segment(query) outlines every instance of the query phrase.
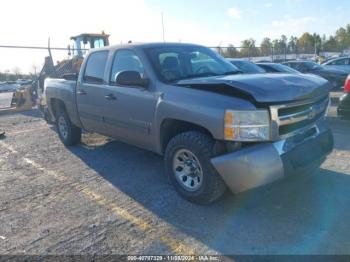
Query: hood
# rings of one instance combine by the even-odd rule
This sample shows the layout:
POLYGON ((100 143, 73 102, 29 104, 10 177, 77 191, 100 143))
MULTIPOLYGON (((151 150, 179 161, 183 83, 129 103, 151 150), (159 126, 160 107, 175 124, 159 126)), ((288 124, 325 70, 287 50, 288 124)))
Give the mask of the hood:
POLYGON ((246 75, 238 75, 220 76, 182 80, 179 81, 175 84, 182 86, 199 89, 222 94, 241 97, 253 100, 258 103, 278 103, 289 102, 308 99, 316 97, 322 97, 327 95, 331 88, 331 87, 327 80, 314 75, 298 74, 254 74, 246 75))
POLYGON ((312 71, 317 72, 329 74, 340 75, 346 75, 347 73, 344 69, 333 67, 335 66, 321 66, 323 67, 312 71))
POLYGON ((336 71, 337 72, 342 71, 348 74, 350 73, 350 65, 326 65, 325 68, 328 69, 328 68, 331 69, 335 69, 336 71))

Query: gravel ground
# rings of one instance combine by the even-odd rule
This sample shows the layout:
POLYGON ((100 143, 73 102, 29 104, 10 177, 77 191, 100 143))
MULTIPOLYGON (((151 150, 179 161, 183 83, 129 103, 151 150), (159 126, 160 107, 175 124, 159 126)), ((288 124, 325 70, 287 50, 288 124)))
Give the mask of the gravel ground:
POLYGON ((318 171, 312 174, 290 178, 274 184, 235 196, 229 193, 217 202, 209 206, 197 206, 182 199, 177 195, 164 175, 162 158, 152 153, 93 134, 85 134, 81 145, 66 149, 60 142, 54 130, 43 121, 36 111, 0 115, 0 128, 7 132, 7 138, 0 140, 0 254, 173 254, 350 254, 350 175, 350 145, 349 138, 350 122, 335 118, 335 108, 336 98, 334 98, 328 119, 335 135, 335 149, 318 171))

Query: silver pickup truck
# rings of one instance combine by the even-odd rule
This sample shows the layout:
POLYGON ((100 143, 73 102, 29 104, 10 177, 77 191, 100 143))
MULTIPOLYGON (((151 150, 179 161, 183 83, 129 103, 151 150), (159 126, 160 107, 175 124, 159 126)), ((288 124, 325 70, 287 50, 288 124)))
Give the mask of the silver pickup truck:
POLYGON ((80 142, 82 129, 102 134, 116 139, 157 153, 164 156, 165 170, 175 188, 181 196, 195 203, 206 204, 218 199, 227 187, 237 193, 270 183, 292 174, 310 172, 319 167, 333 147, 332 133, 325 122, 331 86, 327 81, 314 75, 296 74, 266 74, 246 75, 240 74, 239 70, 215 52, 205 47, 197 45, 173 43, 155 43, 151 44, 131 44, 92 50, 85 59, 78 75, 67 75, 62 79, 46 79, 45 89, 48 108, 57 127, 58 134, 63 143, 69 147, 80 142))

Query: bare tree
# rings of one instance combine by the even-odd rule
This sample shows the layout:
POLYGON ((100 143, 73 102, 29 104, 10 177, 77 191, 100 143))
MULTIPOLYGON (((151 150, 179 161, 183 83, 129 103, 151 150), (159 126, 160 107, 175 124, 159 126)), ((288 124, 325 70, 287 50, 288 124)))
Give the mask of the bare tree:
POLYGON ((16 74, 14 75, 19 76, 21 73, 21 71, 19 67, 14 67, 12 70, 13 74, 16 74))
POLYGON ((39 67, 38 65, 34 64, 32 66, 32 75, 33 73, 36 77, 37 74, 37 71, 39 67))

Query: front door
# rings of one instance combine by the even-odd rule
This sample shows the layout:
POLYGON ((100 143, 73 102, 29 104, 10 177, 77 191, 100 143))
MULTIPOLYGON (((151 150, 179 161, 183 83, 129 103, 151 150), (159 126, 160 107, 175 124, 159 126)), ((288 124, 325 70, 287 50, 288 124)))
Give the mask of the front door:
POLYGON ((132 50, 119 50, 115 55, 113 61, 109 85, 104 89, 105 95, 105 108, 104 119, 108 135, 116 138, 131 144, 135 144, 139 146, 147 148, 152 144, 151 132, 157 100, 157 95, 151 87, 145 88, 130 86, 121 86, 116 84, 115 79, 116 75, 122 71, 136 71, 140 73, 142 77, 145 75, 144 68, 138 56, 132 50))

